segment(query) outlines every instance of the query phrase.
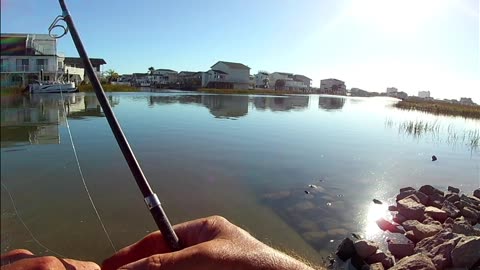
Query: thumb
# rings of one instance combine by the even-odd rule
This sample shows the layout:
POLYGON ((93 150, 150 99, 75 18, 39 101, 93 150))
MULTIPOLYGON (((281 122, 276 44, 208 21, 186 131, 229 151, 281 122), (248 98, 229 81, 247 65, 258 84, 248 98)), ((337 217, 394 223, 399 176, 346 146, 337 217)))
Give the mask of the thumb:
POLYGON ((146 270, 144 269, 153 270, 182 270, 180 269, 212 270, 213 266, 206 256, 201 255, 201 254, 193 249, 188 249, 175 252, 162 254, 157 254, 120 267, 119 269, 124 270, 146 270))

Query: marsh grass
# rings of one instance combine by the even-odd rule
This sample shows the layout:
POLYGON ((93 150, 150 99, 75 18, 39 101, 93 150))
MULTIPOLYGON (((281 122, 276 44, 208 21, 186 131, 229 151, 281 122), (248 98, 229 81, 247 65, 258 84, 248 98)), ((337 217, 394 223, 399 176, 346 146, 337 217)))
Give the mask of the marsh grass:
MULTIPOLYGON (((140 91, 140 89, 136 87, 125 85, 102 84, 102 86, 105 92, 136 92, 140 91)), ((77 89, 81 92, 94 92, 93 86, 90 84, 87 84, 83 85, 79 85, 77 89)))
POLYGON ((394 107, 401 109, 408 110, 415 110, 422 111, 434 114, 439 115, 460 116, 466 118, 471 118, 480 119, 480 106, 458 104, 441 101, 419 100, 404 100, 395 104, 394 107))

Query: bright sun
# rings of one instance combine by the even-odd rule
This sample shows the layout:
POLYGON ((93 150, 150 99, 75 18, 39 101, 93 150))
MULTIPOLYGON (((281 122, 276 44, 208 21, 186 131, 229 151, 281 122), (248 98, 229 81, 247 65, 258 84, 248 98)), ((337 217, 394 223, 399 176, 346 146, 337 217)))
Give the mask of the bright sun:
POLYGON ((358 23, 365 24, 372 27, 380 28, 381 31, 396 33, 411 33, 439 14, 448 4, 448 0, 352 0, 350 7, 346 14, 358 23))

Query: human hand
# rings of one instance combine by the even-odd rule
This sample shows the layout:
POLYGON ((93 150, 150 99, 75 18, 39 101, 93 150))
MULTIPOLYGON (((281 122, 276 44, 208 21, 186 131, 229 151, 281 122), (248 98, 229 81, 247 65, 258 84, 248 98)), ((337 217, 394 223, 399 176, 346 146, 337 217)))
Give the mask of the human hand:
POLYGON ((253 237, 247 232, 231 223, 222 217, 215 216, 177 224, 174 229, 178 236, 183 249, 179 251, 171 252, 159 231, 150 234, 138 242, 121 250, 103 262, 102 270, 112 270, 121 267, 122 269, 177 270, 183 269, 194 270, 239 269, 243 270, 266 269, 312 269, 305 264, 264 244, 253 237))
POLYGON ((22 249, 17 249, 1 255, 1 270, 10 270, 14 269, 29 270, 100 270, 100 267, 96 264, 92 262, 79 261, 70 259, 64 259, 58 258, 51 256, 37 256, 33 255, 30 251, 22 249))

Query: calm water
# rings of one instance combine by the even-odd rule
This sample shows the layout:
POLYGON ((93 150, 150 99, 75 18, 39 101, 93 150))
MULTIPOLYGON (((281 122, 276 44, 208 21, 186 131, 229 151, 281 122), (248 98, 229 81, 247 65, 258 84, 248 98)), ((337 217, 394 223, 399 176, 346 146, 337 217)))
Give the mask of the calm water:
MULTIPOLYGON (((449 183, 469 192, 480 185, 479 121, 401 111, 390 107, 396 101, 382 98, 345 98, 313 95, 284 97, 212 95, 170 92, 166 93, 116 93, 109 95, 111 104, 153 188, 160 197, 172 222, 176 223, 213 214, 223 215, 264 241, 318 262, 348 234, 356 232, 373 239, 385 237, 374 224, 375 219, 385 211, 371 202, 374 197, 388 203, 400 187, 409 185, 418 187, 427 182, 444 189, 449 183), (412 129, 412 123, 430 125, 420 129, 412 129), (436 155, 439 161, 431 162, 431 155, 436 155)), ((14 248, 26 248, 41 254, 50 253, 34 239, 50 249, 65 256, 100 261, 113 252, 90 205, 77 169, 65 122, 68 118, 82 168, 95 203, 117 248, 130 244, 156 228, 94 96, 89 94, 78 93, 65 96, 67 108, 65 113, 59 95, 37 95, 30 97, 2 98, 1 115, 1 238, 2 252, 14 248), (17 215, 5 188, 9 189, 18 211, 17 215), (22 225, 22 220, 34 236, 22 225)))

